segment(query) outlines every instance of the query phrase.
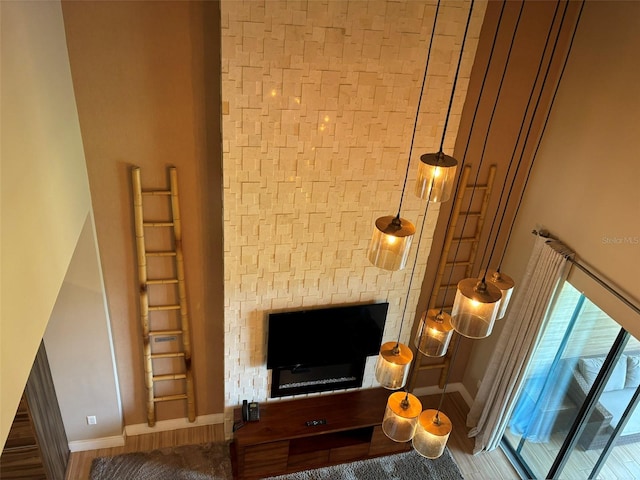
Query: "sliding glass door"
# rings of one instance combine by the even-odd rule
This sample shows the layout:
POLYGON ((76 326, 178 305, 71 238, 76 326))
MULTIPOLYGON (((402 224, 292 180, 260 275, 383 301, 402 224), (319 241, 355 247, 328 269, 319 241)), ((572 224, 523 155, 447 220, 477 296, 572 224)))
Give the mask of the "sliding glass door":
POLYGON ((640 431, 640 413, 635 417, 640 380, 640 342, 620 329, 619 325, 568 283, 565 283, 551 306, 546 325, 539 339, 523 385, 504 437, 505 445, 530 478, 640 478, 640 431), (611 475, 613 468, 619 474, 611 475))
POLYGON ((637 406, 640 390, 640 348, 636 339, 630 337, 621 355, 615 356, 612 371, 602 391, 594 391, 595 404, 584 425, 582 433, 578 437, 577 446, 569 451, 563 470, 563 478, 589 478, 622 479, 640 478, 640 410, 637 406))

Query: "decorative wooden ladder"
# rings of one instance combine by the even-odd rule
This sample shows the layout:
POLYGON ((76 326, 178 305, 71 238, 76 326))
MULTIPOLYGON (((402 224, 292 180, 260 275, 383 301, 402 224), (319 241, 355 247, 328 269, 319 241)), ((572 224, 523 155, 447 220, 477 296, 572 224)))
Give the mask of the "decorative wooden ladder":
POLYGON ((134 215, 139 284, 140 318, 142 329, 145 381, 147 396, 147 418, 149 426, 154 426, 156 421, 156 402, 186 400, 189 422, 195 422, 195 402, 191 358, 190 330, 186 298, 181 225, 178 194, 177 172, 175 167, 169 167, 170 190, 143 190, 141 184, 140 167, 133 167, 132 175, 134 215), (143 197, 170 198, 169 219, 165 221, 146 221, 143 214, 143 197), (157 229, 161 237, 172 244, 171 249, 147 250, 145 239, 145 229, 157 229), (182 392, 165 395, 156 395, 156 382, 183 382, 181 388, 171 385, 173 391, 182 392), (153 258, 159 263, 157 270, 170 273, 167 278, 149 278, 149 265, 148 260, 153 258), (150 286, 158 298, 171 298, 170 303, 163 302, 150 306, 150 286), (152 328, 152 314, 163 315, 164 328, 152 328), (169 346, 156 352, 151 343, 165 343, 169 346))
MULTIPOLYGON (((491 164, 488 175, 486 184, 468 185, 468 179, 471 167, 466 165, 461 173, 460 184, 465 188, 460 188, 454 202, 451 213, 451 220, 446 233, 428 309, 441 308, 450 313, 452 304, 449 300, 456 291, 458 281, 471 276, 472 270, 476 257, 480 238, 496 172, 496 166, 491 164), (464 227, 458 237, 454 236, 461 216, 476 219, 474 235, 465 236, 464 227), (461 211, 463 200, 473 195, 478 191, 483 192, 480 208, 475 211, 471 204, 468 211, 461 211), (453 262, 448 259, 451 246, 456 242, 456 253, 459 245, 468 244, 467 257, 463 259, 454 258, 453 262), (464 274, 455 276, 455 268, 465 266, 464 274), (449 267, 450 274, 447 279, 450 283, 443 284, 444 272, 449 267)), ((417 362, 412 372, 410 385, 413 386, 419 372, 427 370, 441 369, 439 385, 443 389, 451 360, 449 352, 444 359, 441 363, 422 364, 423 356, 419 354, 417 362)))

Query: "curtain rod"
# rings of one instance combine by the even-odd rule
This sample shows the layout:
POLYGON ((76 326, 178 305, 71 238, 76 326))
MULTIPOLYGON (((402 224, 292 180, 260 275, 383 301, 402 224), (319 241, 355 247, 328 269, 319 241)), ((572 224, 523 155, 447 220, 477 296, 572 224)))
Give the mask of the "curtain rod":
MULTIPOLYGON (((594 280, 627 306, 632 309, 635 313, 640 315, 640 308, 598 275, 590 270, 584 265, 574 258, 570 257, 566 259, 591 278, 594 280)), ((539 231, 534 229, 531 233, 542 237, 557 240, 557 238, 553 237, 548 231, 544 230, 539 231)))

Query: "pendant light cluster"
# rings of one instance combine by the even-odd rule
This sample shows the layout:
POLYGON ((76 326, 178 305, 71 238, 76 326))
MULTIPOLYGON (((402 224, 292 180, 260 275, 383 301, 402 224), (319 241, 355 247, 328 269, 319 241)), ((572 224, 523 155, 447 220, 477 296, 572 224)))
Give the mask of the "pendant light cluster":
MULTIPOLYGON (((389 396, 382 424, 383 431, 392 441, 401 442, 413 441, 413 447, 420 454, 428 458, 437 458, 442 454, 452 428, 450 419, 438 409, 422 411, 422 405, 418 398, 407 391, 396 391, 389 396)), ((408 161, 398 212, 395 217, 382 217, 377 219, 368 254, 369 259, 374 265, 387 270, 398 270, 405 267, 412 236, 415 232, 414 225, 400 217, 400 210, 408 176, 412 151, 427 74, 430 56, 440 4, 439 0, 436 9, 422 85, 419 98, 408 161)), ((471 0, 467 21, 447 112, 439 152, 421 155, 414 194, 427 201, 418 242, 419 247, 430 203, 448 201, 454 186, 457 162, 454 158, 443 153, 443 148, 452 107, 465 44, 472 15, 474 0, 471 0)), ((389 342, 382 345, 375 372, 376 378, 383 387, 394 390, 403 389, 407 381, 413 358, 413 354, 410 348, 400 343, 400 339, 418 256, 416 253, 411 274, 397 342, 389 342)), ((451 317, 443 311, 429 310, 422 318, 422 327, 425 332, 431 332, 417 347, 421 353, 432 352, 440 355, 447 350, 452 333, 451 317)))

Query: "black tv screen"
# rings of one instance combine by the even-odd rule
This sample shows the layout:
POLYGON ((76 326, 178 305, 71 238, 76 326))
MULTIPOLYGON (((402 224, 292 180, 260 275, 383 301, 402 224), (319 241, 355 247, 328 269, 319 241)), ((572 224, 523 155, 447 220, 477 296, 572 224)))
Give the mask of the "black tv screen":
POLYGON ((294 367, 299 365, 314 366, 328 365, 356 360, 379 353, 389 303, 383 303, 333 307, 275 313, 270 313, 268 317, 268 332, 267 369, 294 367))

